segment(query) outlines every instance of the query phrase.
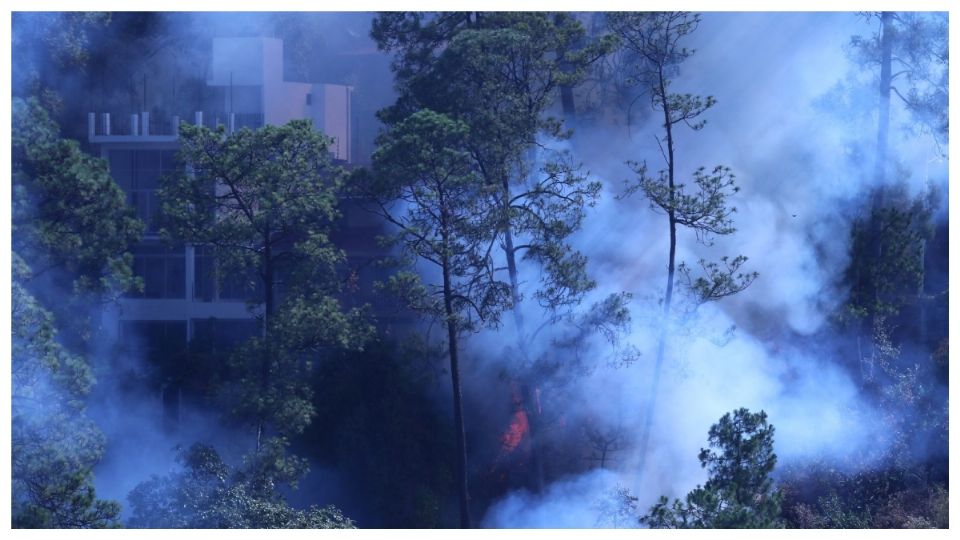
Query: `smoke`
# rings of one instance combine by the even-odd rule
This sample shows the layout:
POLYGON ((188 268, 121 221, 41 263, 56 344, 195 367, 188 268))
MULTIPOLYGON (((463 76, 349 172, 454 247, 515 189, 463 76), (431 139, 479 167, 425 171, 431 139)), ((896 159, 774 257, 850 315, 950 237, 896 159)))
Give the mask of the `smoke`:
MULTIPOLYGON (((852 466, 848 456, 860 455, 857 467, 870 467, 891 444, 874 404, 860 394, 848 367, 857 360, 838 356, 840 337, 829 334, 829 319, 847 298, 839 282, 847 265, 851 222, 862 215, 866 195, 871 187, 876 120, 869 113, 875 102, 836 103, 827 99, 851 79, 872 83, 848 61, 843 49, 853 34, 867 35, 876 29, 852 14, 751 13, 747 14, 707 14, 687 45, 698 51, 681 66, 671 91, 715 96, 718 104, 706 113, 707 127, 699 132, 681 129, 676 136, 680 183, 699 166, 729 165, 742 191, 733 198, 735 233, 705 245, 680 227, 677 260, 696 268, 698 258, 716 261, 722 256, 747 255, 746 269, 761 275, 745 292, 701 307, 689 322, 675 328, 666 358, 647 464, 641 478, 635 447, 640 436, 653 367, 661 298, 667 272, 667 218, 651 209, 640 193, 619 201, 623 180, 634 177, 625 160, 647 160, 652 172, 665 167, 653 135, 663 131, 655 113, 628 131, 609 125, 577 124, 572 146, 578 158, 604 183, 604 194, 573 241, 590 259, 590 272, 600 285, 588 302, 619 291, 633 292, 633 327, 625 339, 643 353, 638 363, 613 369, 601 361, 611 353, 603 343, 594 343, 595 370, 565 385, 561 416, 568 422, 584 422, 597 429, 622 430, 626 440, 611 470, 588 469, 582 475, 557 481, 540 495, 512 492, 491 505, 484 524, 511 527, 596 527, 597 511, 589 512, 590 503, 603 500, 617 484, 630 488, 643 512, 661 495, 681 497, 707 478, 696 457, 706 442, 708 428, 725 413, 739 407, 766 411, 776 429, 775 446, 780 465, 798 465, 824 459, 840 468, 852 466)), ((945 191, 947 174, 932 139, 891 129, 891 147, 912 175, 905 178, 908 193, 916 197, 935 184, 945 191)), ((473 350, 490 362, 502 357, 487 355, 494 336, 479 336, 473 350)), ((905 110, 895 107, 892 117, 906 120, 905 110)), ((649 105, 642 96, 636 107, 649 105)), ((528 309, 527 320, 539 317, 528 309)))
POLYGON ((589 528, 598 526, 597 500, 594 495, 607 489, 616 482, 616 476, 613 472, 602 469, 597 469, 580 476, 562 479, 550 485, 545 494, 541 498, 526 491, 513 492, 497 502, 489 509, 482 522, 483 527, 502 528, 589 528))
MULTIPOLYGON (((843 52, 851 34, 867 35, 876 28, 849 13, 710 13, 688 42, 698 52, 681 66, 673 90, 717 97, 705 130, 677 132, 678 172, 683 179, 699 166, 727 165, 735 172, 741 192, 734 199, 736 233, 705 247, 688 231, 680 231, 677 259, 696 267, 697 259, 743 254, 761 275, 744 293, 702 307, 686 325, 676 327, 666 361, 645 473, 640 484, 636 452, 653 365, 668 246, 666 217, 650 209, 640 193, 619 201, 623 181, 634 177, 625 160, 647 160, 653 173, 663 164, 653 134, 660 130, 655 113, 628 130, 611 123, 575 125, 575 137, 557 148, 570 150, 605 187, 572 243, 589 258, 589 272, 599 285, 584 301, 585 306, 621 291, 633 293, 631 328, 618 345, 635 347, 643 354, 629 366, 610 365, 617 351, 602 338, 593 339, 580 354, 589 368, 574 371, 560 380, 541 380, 544 412, 558 427, 545 435, 551 443, 583 451, 567 458, 570 472, 537 495, 525 490, 509 492, 489 506, 482 524, 495 527, 596 527, 597 505, 618 483, 631 489, 643 511, 661 495, 681 496, 707 478, 696 458, 711 425, 732 408, 764 409, 775 428, 776 451, 782 466, 861 453, 866 467, 890 442, 878 428, 876 407, 860 395, 846 368, 852 360, 836 356, 839 337, 828 334, 829 317, 847 298, 839 280, 848 262, 850 222, 863 213, 863 200, 872 184, 872 133, 876 132, 869 93, 836 99, 855 84, 870 84, 871 73, 857 71, 843 52), (590 456, 583 426, 623 435, 603 468, 590 456)), ((311 14, 300 19, 260 13, 156 14, 167 41, 145 43, 159 50, 152 60, 140 62, 117 57, 121 18, 110 24, 94 55, 118 63, 101 81, 67 82, 60 93, 79 96, 75 133, 84 134, 87 112, 139 106, 138 85, 147 72, 147 109, 189 97, 191 77, 202 84, 212 36, 257 36, 284 37, 288 79, 356 85, 354 108, 358 116, 358 153, 368 155, 379 126, 371 113, 393 101, 387 55, 377 55, 367 35, 372 14, 311 14), (313 47, 311 55, 296 54, 295 40, 313 47)), ((98 496, 123 501, 136 483, 174 468, 175 446, 210 441, 229 459, 238 455, 247 435, 224 428, 216 413, 203 407, 183 407, 177 433, 164 431, 159 391, 124 387, 123 376, 104 363, 129 336, 121 336, 115 312, 106 313, 93 358, 101 367, 88 411, 107 437, 106 456, 95 471, 98 496)), ((508 313, 501 328, 466 339, 464 375, 470 457, 495 456, 512 413, 509 392, 502 391, 517 339, 508 313)), ((946 192, 946 164, 929 139, 891 128, 891 145, 911 175, 905 181, 910 195, 921 194, 931 183, 946 192)), ((533 301, 523 307, 529 329, 547 326, 530 348, 532 355, 548 354, 565 329, 549 325, 533 301)), ((348 497, 347 478, 319 470, 300 492, 306 505, 325 484, 335 498, 348 497)), ((149 369, 141 347, 130 346, 118 362, 129 372, 149 369)), ((15 54, 29 49, 27 19, 13 18, 15 54)), ((532 297, 537 269, 526 266, 522 285, 526 298, 532 297)), ((448 380, 439 378, 438 406, 447 406, 448 380)), ((907 117, 895 100, 892 127, 907 117)), ((649 107, 646 96, 634 108, 649 107)))
POLYGON ((179 448, 185 449, 195 442, 213 444, 226 461, 234 463, 252 446, 252 435, 226 426, 217 411, 197 406, 186 400, 177 403, 176 418, 172 418, 169 410, 164 408, 164 393, 171 391, 169 386, 158 386, 156 355, 148 355, 148 344, 145 337, 134 331, 121 331, 119 306, 98 310, 99 320, 96 337, 91 342, 90 360, 97 378, 97 383, 88 400, 88 415, 103 431, 107 442, 104 455, 95 468, 95 485, 99 497, 122 502, 121 520, 130 516, 126 497, 134 487, 154 475, 163 476, 181 468, 176 462, 179 448))
MULTIPOLYGON (((353 97, 358 144, 369 152, 378 125, 372 113, 392 100, 387 58, 377 53, 368 35, 372 13, 117 13, 85 22, 83 14, 19 13, 13 19, 14 80, 16 95, 29 93, 38 79, 56 92, 63 104, 58 116, 64 136, 80 140, 85 146, 87 112, 111 112, 115 118, 144 110, 159 110, 168 115, 204 109, 196 89, 205 85, 213 37, 257 36, 285 39, 286 80, 363 85, 364 89, 353 97), (86 51, 85 58, 68 61, 44 51, 73 32, 86 51)), ((132 488, 152 475, 164 475, 178 468, 176 448, 199 442, 211 443, 228 462, 235 463, 252 446, 253 435, 227 426, 218 410, 208 404, 177 399, 177 420, 170 418, 170 407, 164 405, 164 393, 175 387, 158 384, 156 358, 148 358, 148 338, 122 329, 117 305, 107 306, 91 298, 87 305, 73 307, 94 319, 93 337, 85 344, 77 344, 98 378, 88 400, 87 415, 103 433, 106 441, 104 456, 94 469, 97 496, 121 502, 124 519, 130 515, 126 497, 132 488)), ((310 486, 308 502, 302 490, 287 494, 295 504, 328 503, 327 491, 338 497, 339 477, 314 464, 304 484, 310 486)), ((39 296, 46 302, 59 302, 73 291, 48 277, 35 281, 39 296)))

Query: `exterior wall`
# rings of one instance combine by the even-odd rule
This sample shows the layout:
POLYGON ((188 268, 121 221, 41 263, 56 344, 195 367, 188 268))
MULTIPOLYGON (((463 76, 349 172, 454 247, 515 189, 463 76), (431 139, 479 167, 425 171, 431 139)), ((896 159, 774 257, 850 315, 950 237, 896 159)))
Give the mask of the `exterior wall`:
POLYGON ((221 300, 214 302, 201 302, 190 299, 136 299, 124 298, 119 301, 122 320, 180 320, 213 318, 218 319, 251 319, 260 314, 260 309, 250 310, 247 304, 242 301, 229 301, 221 300))
POLYGON ((312 84, 280 81, 264 84, 264 118, 267 125, 282 125, 292 120, 307 118, 312 119, 316 128, 335 140, 330 149, 334 159, 348 162, 352 161, 351 143, 352 113, 351 101, 353 88, 347 86, 328 84, 312 84))
MULTIPOLYGON (((208 87, 220 88, 223 110, 196 114, 189 118, 175 118, 176 122, 200 122, 211 127, 218 123, 229 125, 230 112, 236 113, 236 127, 283 124, 294 119, 311 119, 315 127, 336 140, 330 149, 335 159, 351 163, 352 119, 351 86, 283 81, 283 42, 278 39, 244 38, 214 38, 208 87), (249 117, 261 115, 258 124, 249 117), (241 124, 240 115, 247 115, 241 124)), ((189 245, 169 248, 162 244, 154 230, 145 233, 143 242, 134 248, 135 272, 150 283, 147 292, 122 298, 105 320, 115 320, 115 331, 134 331, 145 324, 178 321, 185 323, 185 339, 190 341, 197 327, 220 321, 224 324, 251 322, 262 313, 262 307, 248 305, 237 293, 217 292, 207 278, 211 263, 202 250, 189 245)), ((131 204, 145 217, 152 211, 157 186, 153 153, 170 153, 178 148, 176 126, 151 125, 149 115, 143 114, 121 119, 108 113, 88 113, 88 140, 99 146, 100 156, 112 163, 131 204), (130 161, 129 152, 143 156, 130 161)), ((343 228, 356 227, 341 236, 362 287, 370 286, 375 272, 370 262, 376 256, 374 224, 355 222, 364 218, 352 211, 352 223, 345 223, 343 228)), ((358 297, 344 298, 347 304, 359 302, 358 297)))
POLYGON ((307 83, 296 83, 279 81, 269 83, 264 86, 264 116, 266 124, 275 125, 281 125, 296 119, 309 118, 308 109, 306 104, 308 95, 311 89, 311 85, 307 83))
POLYGON ((239 114, 257 114, 263 111, 264 90, 263 86, 241 85, 234 84, 232 87, 227 86, 223 88, 223 94, 221 106, 223 111, 229 113, 231 112, 239 114))
POLYGON ((317 128, 335 140, 330 149, 336 159, 352 162, 352 88, 348 86, 325 84, 314 84, 312 88, 312 101, 313 105, 312 117, 317 128))

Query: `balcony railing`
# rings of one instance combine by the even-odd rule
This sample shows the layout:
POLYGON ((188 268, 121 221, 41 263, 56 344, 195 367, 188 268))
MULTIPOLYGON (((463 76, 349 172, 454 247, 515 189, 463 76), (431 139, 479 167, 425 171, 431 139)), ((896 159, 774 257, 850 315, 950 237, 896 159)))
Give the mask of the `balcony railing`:
POLYGON ((88 137, 91 142, 100 142, 119 139, 128 140, 132 138, 166 139, 177 138, 179 125, 184 122, 191 122, 196 125, 202 125, 212 129, 223 126, 229 134, 243 128, 256 129, 264 125, 264 115, 259 113, 236 113, 195 111, 192 118, 186 116, 144 112, 138 114, 122 115, 114 115, 110 113, 88 113, 88 137))

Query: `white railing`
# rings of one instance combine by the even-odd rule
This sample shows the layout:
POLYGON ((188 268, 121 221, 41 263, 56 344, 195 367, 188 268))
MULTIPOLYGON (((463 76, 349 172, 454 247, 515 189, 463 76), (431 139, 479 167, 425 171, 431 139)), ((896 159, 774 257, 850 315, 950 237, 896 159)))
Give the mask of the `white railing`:
MULTIPOLYGON (((186 120, 177 115, 165 116, 161 114, 152 116, 150 112, 143 112, 127 116, 121 115, 113 115, 107 112, 99 113, 89 112, 88 117, 88 138, 92 141, 109 138, 150 137, 177 137, 180 123, 186 120)), ((195 111, 192 123, 214 129, 223 125, 228 133, 244 128, 255 129, 264 126, 264 115, 259 113, 232 113, 195 111)))

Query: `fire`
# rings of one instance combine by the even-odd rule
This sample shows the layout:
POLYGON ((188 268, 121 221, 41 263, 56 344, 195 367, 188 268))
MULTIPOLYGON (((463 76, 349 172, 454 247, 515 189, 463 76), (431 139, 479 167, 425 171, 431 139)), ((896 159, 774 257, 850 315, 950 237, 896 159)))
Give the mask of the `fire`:
POLYGON ((510 423, 506 431, 501 435, 502 449, 504 453, 509 453, 514 451, 520 444, 528 432, 529 426, 527 415, 523 408, 514 412, 510 423))
MULTIPOLYGON (((529 421, 527 413, 524 407, 520 389, 515 381, 511 386, 512 402, 514 411, 509 424, 505 432, 500 436, 501 444, 501 455, 508 454, 516 450, 526 436, 529 430, 529 421)), ((536 397, 537 402, 536 405, 539 410, 539 388, 536 397)))

